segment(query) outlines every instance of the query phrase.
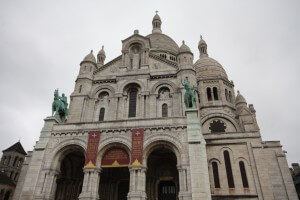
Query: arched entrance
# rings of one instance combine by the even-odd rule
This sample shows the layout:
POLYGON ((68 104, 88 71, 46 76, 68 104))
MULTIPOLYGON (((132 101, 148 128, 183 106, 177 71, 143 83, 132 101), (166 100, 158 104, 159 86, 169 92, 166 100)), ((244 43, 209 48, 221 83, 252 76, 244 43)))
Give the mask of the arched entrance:
POLYGON ((85 159, 83 152, 78 149, 75 150, 70 152, 66 154, 63 158, 61 162, 60 169, 60 173, 57 179, 57 185, 55 197, 55 200, 68 200, 72 199, 73 200, 78 199, 80 193, 81 193, 84 174, 83 175, 83 170, 85 159))
POLYGON ((100 177, 99 192, 99 196, 101 200, 127 200, 127 196, 129 191, 129 171, 128 167, 129 161, 129 155, 123 148, 115 147, 114 148, 108 149, 105 153, 102 159, 101 163, 102 171, 100 177))
POLYGON ((155 199, 164 200, 178 200, 179 182, 177 166, 177 162, 176 155, 169 149, 162 147, 160 147, 152 151, 147 160, 147 168, 148 166, 146 178, 147 179, 146 186, 146 190, 147 196, 149 200, 157 200, 155 199))

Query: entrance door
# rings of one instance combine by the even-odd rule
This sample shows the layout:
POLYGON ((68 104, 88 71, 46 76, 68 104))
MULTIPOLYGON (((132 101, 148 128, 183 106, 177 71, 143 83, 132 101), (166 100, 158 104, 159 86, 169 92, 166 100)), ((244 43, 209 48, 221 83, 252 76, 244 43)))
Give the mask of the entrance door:
POLYGON ((127 195, 129 191, 129 172, 128 167, 113 167, 111 168, 103 168, 100 177, 99 192, 99 196, 101 200, 127 200, 127 195))
POLYGON ((127 200, 127 196, 129 189, 129 182, 127 181, 123 181, 119 183, 118 186, 118 198, 116 199, 121 200, 127 200))
POLYGON ((158 186, 158 199, 161 200, 176 200, 176 187, 173 181, 160 181, 159 185, 158 186))

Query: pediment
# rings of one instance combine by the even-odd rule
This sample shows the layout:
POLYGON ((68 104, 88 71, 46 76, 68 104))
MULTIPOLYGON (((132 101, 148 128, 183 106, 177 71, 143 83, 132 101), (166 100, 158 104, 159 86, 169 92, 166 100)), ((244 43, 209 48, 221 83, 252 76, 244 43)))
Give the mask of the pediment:
POLYGON ((252 115, 252 114, 249 108, 247 107, 244 108, 243 107, 239 113, 239 115, 252 115))
POLYGON ((102 76, 106 76, 115 75, 119 70, 120 65, 121 67, 122 61, 122 56, 119 56, 117 57, 104 65, 100 67, 94 72, 94 76, 97 77, 102 76))
POLYGON ((141 35, 137 34, 134 34, 124 40, 122 40, 122 50, 125 51, 123 50, 128 50, 131 45, 135 43, 139 43, 142 47, 142 49, 150 49, 150 39, 141 35))

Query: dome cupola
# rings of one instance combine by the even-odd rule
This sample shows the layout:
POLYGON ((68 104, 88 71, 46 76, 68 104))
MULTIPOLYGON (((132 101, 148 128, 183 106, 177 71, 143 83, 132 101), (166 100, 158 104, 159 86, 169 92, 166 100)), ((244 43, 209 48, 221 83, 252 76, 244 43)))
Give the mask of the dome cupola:
POLYGON ((200 57, 203 56, 208 56, 207 51, 207 45, 205 41, 203 39, 201 34, 200 36, 200 40, 198 44, 198 48, 200 53, 200 57))
POLYGON ((152 22, 153 28, 152 33, 159 33, 163 32, 161 30, 161 26, 162 22, 160 16, 158 15, 158 11, 156 11, 156 13, 154 17, 153 18, 152 22))
POLYGON ((178 51, 177 58, 178 63, 180 66, 180 68, 187 68, 192 67, 193 63, 193 54, 190 49, 185 43, 185 41, 182 41, 182 45, 180 47, 178 51))
POLYGON ((205 41, 203 39, 201 35, 200 37, 200 41, 198 45, 198 46, 200 53, 200 57, 196 62, 194 65, 194 67, 196 71, 197 77, 201 79, 210 78, 215 78, 222 77, 228 79, 227 75, 224 69, 221 64, 212 58, 209 57, 207 53, 207 45, 205 41))
POLYGON ((96 64, 96 59, 94 55, 93 54, 93 50, 91 50, 91 52, 86 56, 85 57, 82 62, 91 62, 95 64, 96 64))
POLYGON ((97 57, 97 62, 98 64, 103 65, 106 57, 104 49, 104 46, 102 46, 102 49, 98 52, 97 57))
POLYGON ((182 45, 180 46, 178 54, 185 53, 191 53, 192 55, 192 53, 189 47, 186 45, 184 39, 182 42, 182 45))
POLYGON ((247 106, 247 103, 245 99, 240 93, 238 90, 237 93, 238 93, 236 97, 235 102, 236 107, 243 107, 247 106))

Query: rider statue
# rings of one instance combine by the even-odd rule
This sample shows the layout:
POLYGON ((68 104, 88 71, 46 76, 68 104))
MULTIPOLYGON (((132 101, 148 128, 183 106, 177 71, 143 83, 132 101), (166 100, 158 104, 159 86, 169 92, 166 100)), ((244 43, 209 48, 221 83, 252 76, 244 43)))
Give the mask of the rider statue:
POLYGON ((182 82, 182 84, 184 87, 186 91, 185 90, 184 98, 184 102, 187 109, 190 108, 196 108, 196 101, 195 92, 195 88, 192 84, 191 86, 189 79, 188 81, 188 77, 186 77, 182 82))
POLYGON ((59 96, 58 89, 56 89, 54 93, 54 100, 52 104, 52 116, 55 116, 57 113, 60 117, 62 122, 65 122, 68 112, 68 108, 67 97, 63 93, 61 97, 59 96))

